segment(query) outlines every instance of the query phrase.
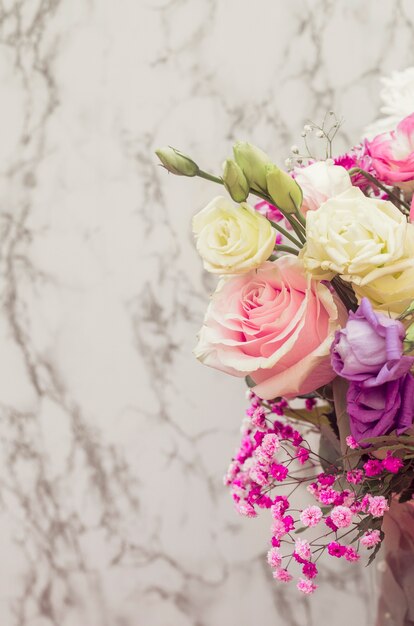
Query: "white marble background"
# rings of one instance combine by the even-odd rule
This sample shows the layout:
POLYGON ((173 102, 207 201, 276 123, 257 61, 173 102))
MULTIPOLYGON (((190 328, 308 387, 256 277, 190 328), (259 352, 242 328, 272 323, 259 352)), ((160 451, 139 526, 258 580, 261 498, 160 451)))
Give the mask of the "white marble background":
POLYGON ((347 119, 341 147, 358 140, 363 127, 375 117, 378 107, 379 75, 414 64, 414 6, 411 0, 168 0, 0 0, 0 625, 10 626, 279 626, 372 624, 375 601, 365 568, 326 564, 320 593, 309 601, 292 589, 275 585, 264 561, 268 523, 238 519, 220 480, 235 446, 244 406, 243 384, 195 364, 191 351, 213 282, 203 273, 191 240, 190 218, 216 191, 207 182, 169 177, 156 165, 153 148, 169 143, 193 154, 202 166, 216 171, 236 138, 253 140, 282 163, 307 117, 318 119, 331 107, 347 119))

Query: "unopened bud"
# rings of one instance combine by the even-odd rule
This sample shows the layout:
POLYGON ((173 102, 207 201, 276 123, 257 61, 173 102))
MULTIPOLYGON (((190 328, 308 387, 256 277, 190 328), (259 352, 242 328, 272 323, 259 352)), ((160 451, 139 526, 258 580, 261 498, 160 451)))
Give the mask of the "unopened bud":
POLYGON ((165 168, 170 172, 176 175, 183 176, 187 176, 191 177, 196 175, 198 173, 199 169, 198 165, 189 157, 185 155, 175 148, 169 147, 163 147, 165 148, 160 148, 155 151, 156 154, 165 168))
POLYGON ((303 197, 302 190, 293 178, 275 165, 271 165, 267 167, 267 174, 266 178, 268 191, 274 203, 278 208, 287 213, 294 213, 301 206, 303 197))
POLYGON ((223 174, 222 178, 223 178, 224 185, 232 198, 236 202, 244 202, 250 193, 249 184, 240 166, 232 159, 227 159, 224 164, 223 174))
POLYGON ((242 170, 251 188, 264 192, 266 192, 266 167, 271 161, 267 154, 253 145, 247 142, 238 142, 233 146, 234 157, 236 162, 242 170))

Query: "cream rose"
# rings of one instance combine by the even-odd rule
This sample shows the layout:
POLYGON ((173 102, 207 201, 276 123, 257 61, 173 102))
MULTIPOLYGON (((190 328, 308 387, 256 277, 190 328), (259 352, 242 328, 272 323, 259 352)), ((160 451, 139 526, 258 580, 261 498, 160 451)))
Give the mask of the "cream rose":
POLYGON ((344 279, 357 285, 363 285, 388 274, 403 270, 412 265, 412 236, 406 219, 392 203, 367 197, 355 186, 343 193, 326 201, 317 211, 308 211, 306 223, 307 244, 302 252, 305 268, 320 278, 331 278, 337 273, 344 279))
POLYGON ((383 311, 393 317, 398 317, 411 303, 414 299, 414 257, 411 261, 411 266, 400 272, 398 271, 379 277, 379 278, 361 286, 353 285, 354 289, 359 301, 365 296, 370 300, 374 309, 379 311, 383 311))
POLYGON ((320 161, 302 168, 295 169, 295 179, 302 190, 303 196, 303 200, 301 208, 302 213, 306 214, 309 209, 313 211, 317 209, 327 200, 332 197, 340 194, 352 187, 351 179, 346 169, 341 166, 337 166, 328 161, 320 161))
POLYGON ((204 209, 194 216, 192 224, 197 243, 197 249, 204 262, 205 269, 211 272, 221 274, 240 274, 258 267, 270 257, 274 248, 276 237, 276 232, 267 219, 246 203, 236 205, 223 197, 217 197, 208 204, 204 209))

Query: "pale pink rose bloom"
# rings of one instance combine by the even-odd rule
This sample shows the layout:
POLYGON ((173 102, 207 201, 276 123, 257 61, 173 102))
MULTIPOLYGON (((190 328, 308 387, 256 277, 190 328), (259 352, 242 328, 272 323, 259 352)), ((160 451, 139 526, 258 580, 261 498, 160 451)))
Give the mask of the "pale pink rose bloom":
POLYGON ((412 193, 414 189, 414 113, 405 118, 399 123, 394 131, 381 134, 376 137, 371 141, 366 141, 366 149, 372 160, 372 165, 378 176, 385 183, 398 186, 408 194, 412 193))
POLYGON ((252 389, 260 398, 271 399, 280 396, 290 397, 310 392, 330 382, 335 376, 331 366, 329 350, 335 331, 346 323, 347 313, 339 299, 326 285, 312 279, 304 270, 301 260, 292 255, 286 255, 273 262, 267 262, 257 269, 243 275, 223 278, 211 300, 194 352, 197 358, 205 364, 235 376, 243 377, 249 374, 257 385, 252 389))
POLYGON ((295 179, 301 188, 303 193, 303 201, 301 209, 302 213, 306 214, 308 210, 315 210, 319 208, 321 204, 330 198, 344 192, 352 186, 350 176, 344 167, 335 165, 332 162, 320 161, 305 167, 295 169, 295 179))

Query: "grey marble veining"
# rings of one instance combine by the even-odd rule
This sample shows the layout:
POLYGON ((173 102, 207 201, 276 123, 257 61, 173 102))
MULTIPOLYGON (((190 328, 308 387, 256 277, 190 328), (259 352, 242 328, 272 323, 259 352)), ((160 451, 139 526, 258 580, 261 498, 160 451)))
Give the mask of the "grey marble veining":
POLYGON ((414 6, 410 0, 357 1, 311 0, 225 0, 1 0, 0 9, 0 624, 6 626, 252 626, 348 624, 351 597, 354 624, 372 625, 374 612, 371 577, 363 567, 328 563, 322 572, 320 593, 308 602, 290 587, 276 586, 264 561, 269 522, 239 519, 220 480, 235 446, 245 402, 243 384, 202 367, 193 360, 191 351, 214 281, 204 274, 191 242, 190 217, 217 192, 207 182, 169 177, 156 165, 153 149, 168 142, 192 154, 204 168, 217 171, 236 137, 253 141, 283 163, 307 118, 319 119, 332 107, 347 120, 337 149, 357 141, 364 127, 377 116, 379 76, 413 64, 414 6))

